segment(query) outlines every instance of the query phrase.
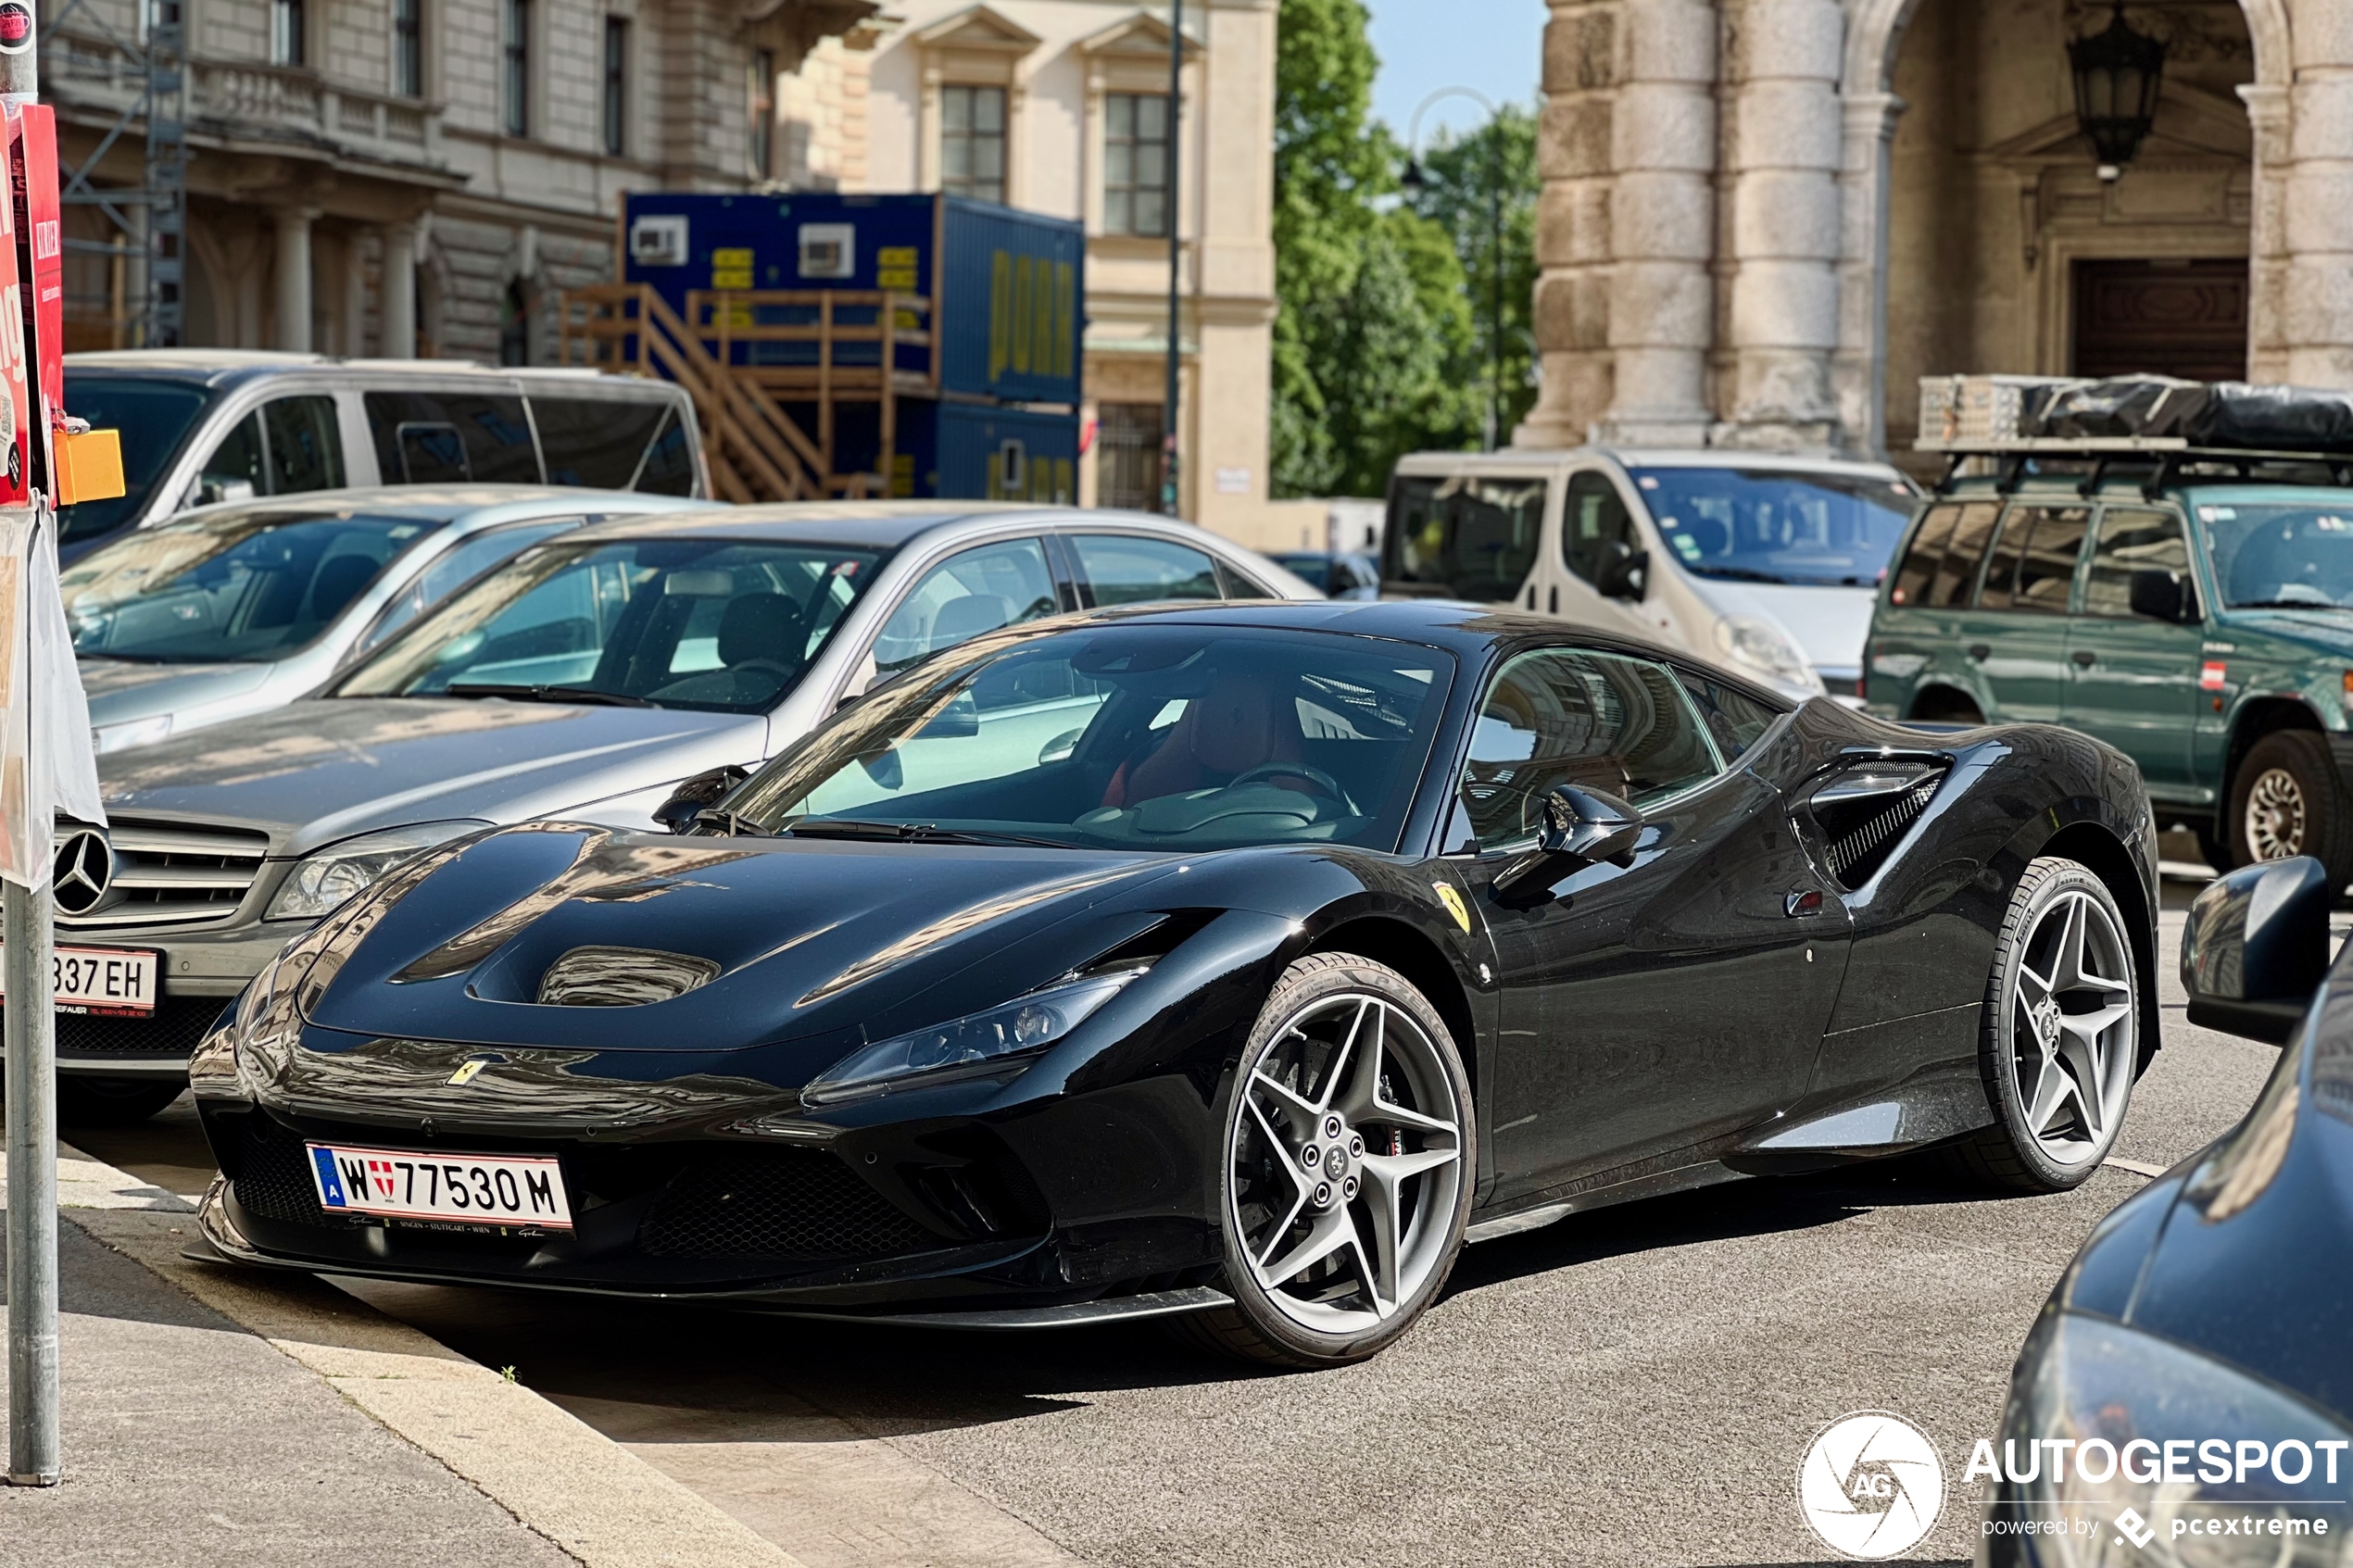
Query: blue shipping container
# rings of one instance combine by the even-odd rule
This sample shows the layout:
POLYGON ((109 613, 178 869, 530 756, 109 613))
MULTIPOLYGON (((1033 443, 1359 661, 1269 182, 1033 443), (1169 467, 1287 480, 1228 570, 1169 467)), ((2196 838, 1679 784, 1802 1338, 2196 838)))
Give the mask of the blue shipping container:
MULTIPOLYGON (((1051 505, 1076 504, 1079 423, 1076 413, 999 406, 908 399, 900 403, 889 494, 896 497, 1027 501, 1051 505)), ((843 472, 874 471, 879 453, 878 410, 872 405, 850 405, 837 410, 836 467, 843 472)), ((786 402, 786 409, 799 420, 812 417, 813 410, 786 402)))
MULTIPOLYGON (((927 345, 900 345, 895 368, 933 378, 943 394, 1018 403, 1078 404, 1083 355, 1085 243, 1082 225, 968 199, 940 195, 630 194, 623 198, 627 282, 649 284, 683 317, 690 291, 901 291, 931 297, 937 311, 941 348, 936 367, 927 345)), ((815 364, 814 344, 735 344, 730 358, 737 364, 815 364)), ((753 320, 773 324, 814 323, 814 308, 762 307, 753 320)), ((876 346, 849 344, 837 348, 837 365, 874 364, 876 346)), ((837 310, 838 323, 872 327, 871 307, 837 310)), ((901 327, 923 324, 906 313, 901 327)))

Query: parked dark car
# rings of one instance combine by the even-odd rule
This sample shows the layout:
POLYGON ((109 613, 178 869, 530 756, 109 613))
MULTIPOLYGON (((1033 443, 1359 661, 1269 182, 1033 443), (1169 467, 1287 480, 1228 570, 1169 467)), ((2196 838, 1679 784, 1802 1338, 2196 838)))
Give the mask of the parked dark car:
POLYGON ((2003 1428, 2005 1474, 1987 1506, 1988 1558, 1995 1565, 2116 1563, 2108 1541, 2151 1530, 2169 1550, 2147 1562, 2301 1568, 2343 1562, 2353 1459, 2353 963, 2328 960, 2334 884, 2318 861, 2301 858, 2238 872, 2207 887, 2191 910, 2181 959, 2192 1022, 2287 1047, 2247 1117, 2232 1132, 2134 1195, 2107 1217, 2070 1266, 2029 1336, 2014 1374, 2003 1428), (2073 1455, 2072 1467, 2028 1461, 2056 1451, 2073 1455), (2057 1534, 2020 1530, 2025 1521, 2056 1522, 2057 1534))
POLYGON ((1336 600, 1373 600, 1380 597, 1380 579, 1378 562, 1369 556, 1351 553, 1293 552, 1274 555, 1276 561, 1336 600))
POLYGON ((306 1269, 751 1301, 806 1311, 1013 1324, 1167 1313, 1209 1345, 1293 1366, 1367 1357, 1400 1335, 1441 1290, 1462 1244, 1652 1193, 1936 1146, 1981 1179, 2031 1192, 2080 1184, 2110 1147, 2158 1035, 2151 973, 2155 872, 2145 796, 2120 753, 2054 728, 1924 735, 1818 700, 1799 708, 1654 646, 1463 605, 1269 603, 1075 616, 988 633, 867 695, 670 836, 547 821, 467 836, 401 867, 284 952, 199 1051, 190 1076, 220 1169, 201 1225, 224 1257, 306 1269))

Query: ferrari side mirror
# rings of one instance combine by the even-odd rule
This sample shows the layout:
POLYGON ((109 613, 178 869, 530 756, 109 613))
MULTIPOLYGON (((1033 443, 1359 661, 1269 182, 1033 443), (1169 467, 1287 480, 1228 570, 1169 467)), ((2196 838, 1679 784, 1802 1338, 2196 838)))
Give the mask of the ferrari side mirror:
POLYGON ((2273 1044, 2286 1044, 2329 971, 2329 919, 2335 893, 2320 860, 2301 857, 2243 868, 2208 884, 2196 897, 2188 914, 2182 949, 2182 977, 2189 996, 2187 1017, 2194 1024, 2273 1044))
POLYGON ((651 813, 655 822, 674 834, 690 832, 699 812, 715 804, 750 776, 749 769, 732 764, 700 773, 681 783, 668 798, 651 813))
POLYGON ((1508 901, 1540 898, 1563 876, 1604 861, 1629 867, 1645 822, 1640 811, 1629 803, 1604 792, 1566 784, 1551 791, 1542 801, 1544 820, 1536 847, 1523 855, 1499 875, 1493 885, 1498 895, 1508 901))

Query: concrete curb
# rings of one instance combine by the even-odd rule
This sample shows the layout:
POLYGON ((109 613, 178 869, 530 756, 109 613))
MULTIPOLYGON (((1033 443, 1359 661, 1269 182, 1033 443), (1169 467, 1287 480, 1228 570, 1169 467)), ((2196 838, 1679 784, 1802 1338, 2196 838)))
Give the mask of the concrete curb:
POLYGON ((62 1216, 321 1376, 359 1409, 469 1482, 587 1568, 800 1568, 798 1560, 684 1486, 552 1403, 310 1275, 245 1271, 191 1262, 179 1255, 191 1234, 188 1201, 61 1146, 59 1154, 62 1216))

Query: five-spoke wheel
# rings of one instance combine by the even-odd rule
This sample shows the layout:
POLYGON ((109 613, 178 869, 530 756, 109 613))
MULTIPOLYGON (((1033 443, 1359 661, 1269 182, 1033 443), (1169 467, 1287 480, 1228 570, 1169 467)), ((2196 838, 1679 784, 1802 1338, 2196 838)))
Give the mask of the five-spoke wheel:
POLYGON ((1325 953, 1294 963, 1277 985, 1232 1078, 1225 1123, 1222 1213, 1234 1308, 1186 1320, 1194 1333, 1230 1352, 1290 1365, 1327 1365, 1363 1359, 1395 1338, 1437 1295, 1461 1246, 1473 1182, 1474 1125, 1467 1082, 1450 1033, 1426 999, 1393 971, 1353 955, 1325 953))
POLYGON ((2014 894, 1989 978, 1982 1043, 1987 1085, 1997 1123, 1955 1148, 1956 1158, 1971 1174, 2001 1185, 2040 1191, 2064 1190, 2082 1183, 2108 1153, 2123 1123, 2140 1060, 2140 998, 2134 949, 2112 893, 2091 871, 2077 862, 2053 858, 2033 861, 2014 894))

